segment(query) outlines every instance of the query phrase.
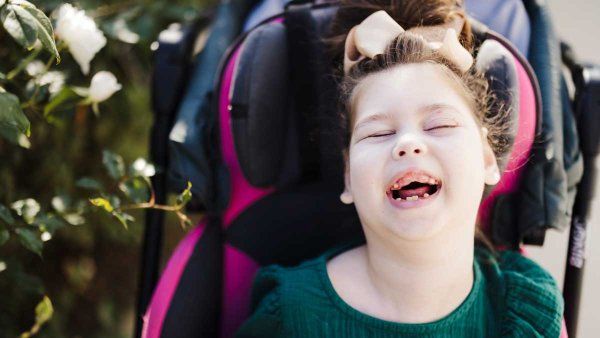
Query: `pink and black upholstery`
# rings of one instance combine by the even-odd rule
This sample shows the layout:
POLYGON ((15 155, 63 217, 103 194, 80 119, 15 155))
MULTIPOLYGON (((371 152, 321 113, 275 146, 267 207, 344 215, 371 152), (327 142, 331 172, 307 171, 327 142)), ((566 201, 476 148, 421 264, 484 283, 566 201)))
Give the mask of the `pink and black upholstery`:
MULTIPOLYGON (((184 239, 175 250, 162 274, 144 318, 143 337, 231 337, 249 313, 250 291, 253 277, 259 267, 271 264, 292 265, 317 255, 336 244, 363 236, 355 209, 340 202, 339 195, 343 186, 340 144, 334 137, 336 91, 322 41, 327 25, 337 8, 330 5, 304 7, 270 19, 240 38, 225 55, 215 87, 214 104, 214 143, 217 150, 216 159, 227 175, 214 174, 219 179, 227 178, 226 191, 220 192, 227 202, 222 208, 208 211, 206 217, 184 239)), ((477 66, 485 72, 500 103, 511 108, 512 147, 500 182, 481 206, 479 216, 483 229, 492 235, 507 231, 494 229, 494 221, 504 211, 496 208, 496 200, 519 189, 523 171, 526 167, 542 123, 542 99, 537 79, 527 60, 503 38, 479 23, 474 26, 480 48, 477 66)))

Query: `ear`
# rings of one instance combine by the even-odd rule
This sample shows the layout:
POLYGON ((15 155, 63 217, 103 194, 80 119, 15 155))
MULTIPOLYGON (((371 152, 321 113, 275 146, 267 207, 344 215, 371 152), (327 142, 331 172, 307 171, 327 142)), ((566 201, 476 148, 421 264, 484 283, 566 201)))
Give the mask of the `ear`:
POLYGON ((488 132, 487 128, 482 127, 482 137, 484 164, 484 168, 485 172, 484 179, 485 184, 490 185, 494 185, 498 183, 501 177, 496 157, 489 143, 487 138, 488 132))
POLYGON ((353 197, 351 193, 350 185, 349 162, 348 151, 344 149, 343 153, 344 161, 344 181, 345 185, 344 190, 340 195, 340 199, 344 204, 348 204, 348 205, 353 203, 353 197))

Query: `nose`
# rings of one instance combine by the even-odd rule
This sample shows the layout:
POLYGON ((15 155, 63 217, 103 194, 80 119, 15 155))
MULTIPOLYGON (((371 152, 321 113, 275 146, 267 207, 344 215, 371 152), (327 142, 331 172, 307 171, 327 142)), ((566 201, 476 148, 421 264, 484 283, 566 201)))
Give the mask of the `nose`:
POLYGON ((424 142, 417 137, 413 134, 405 134, 400 136, 393 148, 392 157, 395 159, 399 159, 402 157, 415 156, 424 155, 427 151, 427 147, 424 142))

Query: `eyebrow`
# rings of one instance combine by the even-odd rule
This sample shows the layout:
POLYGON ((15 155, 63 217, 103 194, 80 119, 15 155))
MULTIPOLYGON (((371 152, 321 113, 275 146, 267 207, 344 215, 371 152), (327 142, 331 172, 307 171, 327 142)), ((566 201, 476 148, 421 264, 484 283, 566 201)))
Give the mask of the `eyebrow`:
MULTIPOLYGON (((353 129, 356 130, 361 127, 372 122, 383 121, 392 119, 392 115, 388 113, 378 113, 367 116, 358 122, 353 129)), ((446 104, 440 103, 436 103, 428 105, 419 108, 418 113, 422 115, 423 114, 440 110, 447 109, 458 111, 454 106, 446 104)))
POLYGON ((391 120, 392 118, 391 114, 387 113, 376 113, 378 114, 374 114, 367 116, 369 117, 364 118, 359 122, 355 125, 354 130, 356 130, 364 125, 368 124, 372 122, 380 121, 385 120, 391 120))

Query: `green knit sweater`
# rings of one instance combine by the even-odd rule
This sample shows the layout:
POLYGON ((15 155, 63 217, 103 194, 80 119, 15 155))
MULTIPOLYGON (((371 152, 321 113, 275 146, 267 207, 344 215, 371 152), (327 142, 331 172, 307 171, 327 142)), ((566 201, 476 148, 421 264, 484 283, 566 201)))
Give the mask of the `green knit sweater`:
POLYGON ((348 249, 347 245, 329 251, 319 257, 292 268, 270 266, 260 270, 255 280, 253 292, 253 313, 238 332, 236 337, 300 337, 304 338, 321 337, 370 337, 374 338, 397 337, 559 337, 563 307, 562 297, 552 277, 537 264, 516 252, 504 251, 495 256, 485 249, 479 248, 475 250, 473 287, 465 300, 452 312, 443 318, 433 322, 421 324, 390 322, 370 316, 351 307, 335 292, 326 270, 326 262, 332 257, 348 249))

